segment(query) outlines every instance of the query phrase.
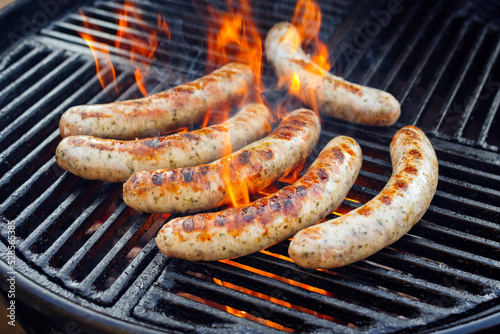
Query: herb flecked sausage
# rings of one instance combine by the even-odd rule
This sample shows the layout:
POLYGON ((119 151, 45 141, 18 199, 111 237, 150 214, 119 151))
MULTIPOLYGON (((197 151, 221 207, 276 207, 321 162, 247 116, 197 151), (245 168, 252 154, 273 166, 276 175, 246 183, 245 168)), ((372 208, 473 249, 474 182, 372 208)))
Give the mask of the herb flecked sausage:
POLYGON ((389 126, 395 123, 400 115, 400 103, 390 94, 378 89, 363 86, 349 82, 326 71, 313 62, 301 47, 301 37, 295 26, 286 22, 281 22, 272 27, 268 33, 265 41, 266 55, 267 60, 271 63, 278 77, 290 79, 297 73, 303 94, 314 94, 314 99, 319 112, 337 118, 358 124, 376 126, 389 126))
POLYGON ((60 120, 59 129, 62 137, 74 135, 89 135, 102 138, 123 139, 131 139, 157 136, 184 126, 189 126, 202 120, 208 109, 216 109, 225 103, 235 101, 243 97, 248 91, 254 78, 251 68, 247 65, 239 63, 230 63, 203 77, 188 83, 139 99, 96 105, 86 105, 73 107, 64 112, 60 120))
POLYGON ((232 185, 244 183, 250 194, 264 188, 296 168, 303 162, 312 151, 318 141, 321 129, 320 120, 316 113, 307 109, 299 109, 290 113, 283 118, 277 128, 269 135, 235 152, 209 164, 192 167, 137 172, 128 179, 123 188, 123 198, 128 205, 136 210, 155 213, 183 213, 208 210, 231 202, 231 193, 232 185))
POLYGON ((336 209, 342 202, 358 175, 362 162, 361 148, 352 138, 340 136, 333 139, 328 143, 308 170, 299 180, 269 196, 264 197, 244 206, 230 208, 220 212, 204 213, 191 216, 177 218, 165 224, 156 237, 156 242, 160 250, 168 256, 197 261, 211 261, 244 256, 258 251, 292 236, 299 230, 316 223, 336 209))
POLYGON ((343 266, 366 258, 399 239, 410 230, 413 225, 417 223, 427 210, 435 193, 438 181, 438 161, 434 150, 429 140, 421 130, 412 126, 407 126, 398 131, 395 135, 390 146, 391 158, 393 166, 393 173, 388 183, 379 194, 362 206, 342 216, 302 230, 294 237, 289 247, 289 254, 295 263, 306 268, 331 268, 343 266))
POLYGON ((56 150, 56 158, 59 166, 75 175, 86 179, 113 182, 124 182, 134 173, 138 171, 165 168, 176 168, 192 166, 209 163, 227 154, 261 138, 270 132, 272 115, 267 107, 261 104, 248 104, 233 117, 222 123, 198 130, 166 136, 130 141, 107 139, 83 135, 66 137, 59 144, 56 150))

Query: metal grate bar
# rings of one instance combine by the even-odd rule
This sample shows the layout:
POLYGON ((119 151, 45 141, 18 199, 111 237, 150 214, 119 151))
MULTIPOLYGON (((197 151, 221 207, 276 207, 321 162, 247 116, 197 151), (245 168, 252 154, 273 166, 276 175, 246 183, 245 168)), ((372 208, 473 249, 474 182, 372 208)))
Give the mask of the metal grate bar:
POLYGON ((85 232, 97 221, 104 216, 106 211, 116 200, 121 193, 120 186, 115 184, 105 184, 100 190, 100 192, 90 204, 86 206, 84 211, 78 215, 74 221, 63 232, 37 259, 36 263, 51 275, 55 275, 62 266, 65 260, 74 254, 74 249, 79 246, 79 243, 83 243, 85 232))
MULTIPOLYGON (((202 273, 214 279, 222 281, 221 284, 228 283, 236 285, 241 285, 250 290, 254 291, 258 296, 259 292, 269 299, 274 298, 278 299, 284 303, 289 303, 300 307, 295 309, 304 312, 302 309, 309 308, 313 315, 316 311, 318 317, 322 317, 327 320, 337 322, 344 326, 352 325, 358 327, 369 326, 373 321, 370 317, 372 312, 361 307, 353 312, 350 306, 341 301, 336 301, 332 303, 327 302, 325 298, 319 298, 311 299, 308 291, 300 287, 300 282, 297 282, 299 286, 286 282, 287 279, 283 277, 284 282, 277 279, 268 280, 265 276, 243 269, 230 265, 230 261, 225 263, 204 263, 199 267, 192 269, 202 273)), ((272 313, 267 318, 272 318, 272 313)))
MULTIPOLYGON (((418 125, 422 122, 422 118, 425 112, 428 108, 429 103, 437 88, 444 75, 446 74, 446 70, 450 67, 450 64, 457 50, 461 45, 467 33, 470 29, 470 20, 464 23, 460 18, 451 23, 449 29, 450 33, 454 33, 457 27, 455 26, 461 27, 450 49, 446 51, 446 55, 437 67, 437 73, 432 77, 431 83, 429 87, 426 91, 426 94, 419 106, 419 110, 411 124, 418 125)), ((449 36, 446 38, 450 38, 449 36)))
MULTIPOLYGON (((480 276, 474 275, 470 273, 452 268, 445 264, 411 254, 412 253, 402 252, 392 247, 387 247, 379 252, 370 256, 367 260, 359 262, 354 266, 368 266, 374 270, 382 270, 393 275, 402 276, 404 280, 421 281, 423 286, 430 283, 432 287, 437 287, 438 290, 448 292, 440 297, 448 301, 447 296, 454 296, 457 300, 463 298, 462 292, 469 294, 465 297, 471 301, 477 300, 478 296, 484 296, 490 293, 495 283, 480 276), (404 268, 403 272, 396 268, 404 268), (405 275, 406 272, 412 276, 405 275)), ((438 305, 443 303, 438 301, 438 305)))
MULTIPOLYGON (((458 72, 453 66, 449 66, 449 71, 452 71, 458 73, 458 78, 455 78, 453 87, 449 91, 448 96, 439 113, 437 113, 438 116, 435 120, 434 124, 428 127, 430 133, 436 134, 438 130, 446 119, 448 112, 451 108, 453 102, 457 96, 463 84, 469 70, 472 65, 473 61, 476 56, 478 51, 480 50, 480 46, 483 42, 486 36, 488 30, 486 27, 482 27, 478 37, 474 39, 475 41, 473 46, 469 50, 465 57, 464 56, 460 57, 465 60, 460 59, 456 61, 462 61, 462 65, 458 72)), ((456 53, 455 57, 459 57, 459 54, 460 53, 456 53)), ((469 30, 472 32, 472 29, 469 30)))
MULTIPOLYGON (((103 247, 105 242, 110 239, 116 229, 123 225, 132 213, 132 210, 125 203, 121 203, 106 221, 102 225, 85 243, 65 264, 57 273, 57 277, 64 281, 72 281, 81 282, 88 272, 92 270, 91 265, 91 258, 98 253, 98 250, 103 247)), ((82 288, 88 289, 92 287, 87 286, 82 288)))
POLYGON ((433 205, 441 207, 450 208, 454 208, 456 212, 468 215, 474 217, 490 221, 500 221, 500 208, 495 206, 476 201, 452 194, 447 193, 437 190, 435 195, 433 199, 433 205))
POLYGON ((2 109, 0 112, 0 126, 4 126, 18 115, 13 112, 20 110, 15 108, 9 110, 9 104, 15 103, 19 103, 20 100, 18 87, 24 87, 29 86, 31 82, 36 82, 40 76, 48 75, 51 70, 62 60, 63 56, 62 52, 54 52, 49 54, 41 61, 19 77, 9 85, 4 88, 0 93, 1 98, 0 105, 2 109))
POLYGON ((133 223, 119 239, 99 262, 97 266, 85 276, 81 283, 82 286, 94 286, 102 291, 101 285, 103 285, 104 279, 112 268, 116 266, 118 261, 123 260, 125 256, 137 243, 138 239, 147 232, 159 215, 142 214, 142 215, 134 219, 133 223), (99 279, 102 282, 98 282, 99 279))
MULTIPOLYGON (((374 87, 378 86, 378 82, 374 82, 373 78, 374 74, 379 74, 384 72, 379 70, 381 65, 383 64, 392 52, 394 52, 395 44, 402 38, 407 39, 407 30, 410 26, 416 15, 419 8, 414 4, 411 8, 403 12, 405 17, 400 20, 403 22, 398 22, 397 28, 392 36, 388 38, 386 43, 385 43, 380 55, 375 56, 375 60, 366 73, 357 82, 362 85, 366 85, 374 87)), ((390 31, 394 31, 392 26, 388 26, 386 29, 390 31)), ((375 49, 380 51, 380 48, 375 49)), ((423 30, 422 27, 419 28, 423 30)))
POLYGON ((99 294, 99 299, 102 304, 109 305, 117 301, 120 293, 129 288, 130 284, 136 280, 136 278, 153 259, 159 253, 154 238, 150 238, 149 241, 133 259, 128 266, 119 273, 119 275, 109 288, 105 289, 102 293, 99 294))
MULTIPOLYGON (((427 10, 418 17, 425 17, 425 20, 419 20, 418 25, 409 25, 409 27, 413 27, 418 26, 414 33, 410 37, 406 37, 401 43, 405 46, 403 50, 399 53, 400 55, 398 59, 394 61, 393 65, 385 79, 380 85, 381 89, 388 91, 393 83, 404 64, 408 63, 408 59, 415 53, 416 46, 431 23, 435 15, 437 15, 435 6, 428 6, 422 5, 417 9, 422 10, 427 10), (431 11, 430 14, 426 11, 431 11)), ((404 34, 401 36, 405 36, 404 34)), ((410 20, 412 19, 408 18, 410 20)))
POLYGON ((20 73, 25 73, 32 68, 34 63, 38 63, 39 62, 48 55, 49 51, 43 49, 43 48, 28 44, 23 44, 17 53, 25 53, 23 56, 19 55, 20 59, 13 63, 8 65, 4 64, 1 69, 2 73, 2 77, 0 79, 0 90, 2 90, 9 85, 18 78, 20 73))
MULTIPOLYGON (((59 134, 54 132, 54 133, 43 141, 26 156, 22 158, 19 162, 11 168, 2 168, 1 171, 5 173, 0 179, 0 201, 5 201, 19 185, 21 183, 25 181, 25 176, 20 175, 29 175, 36 172, 53 156, 46 155, 46 150, 51 148, 55 149, 55 143, 59 134)), ((4 166, 8 164, 5 163, 4 166)))
POLYGON ((224 305, 266 320, 272 318, 272 321, 286 327, 302 331, 311 331, 319 326, 329 328, 341 328, 337 324, 302 313, 281 305, 271 303, 256 297, 250 296, 244 293, 213 283, 207 282, 195 276, 191 276, 172 274, 172 280, 182 282, 182 286, 178 287, 180 291, 193 294, 209 301, 224 305))
MULTIPOLYGON (((455 18, 451 15, 448 15, 444 21, 439 23, 438 31, 431 34, 432 38, 431 40, 421 39, 418 43, 425 43, 426 51, 412 67, 413 69, 407 84, 405 85, 404 90, 401 94, 396 94, 396 98, 399 100, 403 110, 405 110, 405 104, 411 92, 424 74, 424 68, 429 65, 432 56, 436 51, 442 40, 445 33, 455 18)), ((439 18, 443 10, 442 5, 436 4, 433 14, 428 20, 435 20, 439 18)), ((398 123, 409 121, 403 118, 398 121, 398 123)), ((434 23, 435 26, 438 23, 434 23)))
MULTIPOLYGON (((35 200, 39 195, 39 194, 51 181, 55 177, 62 174, 56 166, 55 157, 54 157, 41 165, 37 171, 30 176, 26 181, 23 177, 24 182, 14 191, 12 191, 10 196, 0 204, 0 212, 8 219, 14 219, 21 211, 29 212, 32 207, 33 203, 29 205, 28 204, 35 200), (24 207, 26 204, 28 207, 24 207)), ((68 185, 69 188, 71 182, 68 185)), ((19 221, 20 217, 17 218, 19 221)))
POLYGON ((483 71, 480 75, 478 82, 475 87, 475 89, 470 93, 474 98, 467 104, 463 114, 461 116, 460 124, 455 132, 453 138, 462 138, 464 129, 467 122, 471 115, 474 106, 479 98, 480 93, 488 79, 494 64, 500 53, 500 41, 497 41, 497 43, 486 64, 484 67, 483 71))
POLYGON ((164 288, 160 285, 153 285, 151 289, 147 292, 137 307, 134 308, 133 315, 138 318, 157 325, 182 332, 197 332, 208 329, 224 332, 233 331, 260 331, 266 333, 283 333, 277 330, 272 330, 267 326, 252 322, 243 318, 231 315, 226 312, 205 304, 175 294, 164 288))
POLYGON ((500 276, 500 262, 487 258, 473 254, 467 251, 442 245, 430 240, 416 237, 409 234, 394 244, 394 248, 412 253, 419 256, 433 260, 433 261, 445 263, 448 265, 464 271, 481 275, 493 279, 500 276))
POLYGON ((25 98, 35 90, 40 90, 40 86, 45 86, 45 89, 50 89, 50 91, 45 92, 44 96, 36 99, 33 105, 26 109, 14 106, 23 111, 17 118, 3 128, 0 132, 0 150, 4 150, 16 140, 19 134, 25 132, 29 126, 37 123, 48 111, 47 109, 56 104, 61 100, 64 91, 73 86, 85 76, 85 72, 91 68, 91 63, 83 64, 75 59, 77 57, 70 57, 53 70, 49 75, 41 80, 33 87, 20 96, 25 98), (52 88, 55 81, 61 82, 56 86, 52 88), (59 80, 63 75, 68 75, 67 78, 59 80))
POLYGON ((498 145, 490 145, 488 140, 490 135, 492 137, 499 134, 493 133, 497 130, 493 126, 493 122, 496 114, 497 115, 500 108, 500 90, 498 90, 491 105, 487 115, 485 121, 482 126, 476 142, 476 144, 483 147, 487 147, 498 150, 498 145))
POLYGON ((498 249, 500 249, 500 243, 491 238, 483 238, 472 236, 470 234, 459 231, 456 231, 442 226, 437 223, 433 223, 423 220, 412 229, 412 234, 414 234, 427 239, 432 240, 447 246, 461 249, 465 249, 474 254, 500 261, 500 253, 498 253, 498 249))
POLYGON ((41 253, 49 245, 48 240, 53 234, 55 234, 64 222, 71 217, 72 213, 77 210, 81 203, 85 203, 92 194, 92 193, 96 191, 99 185, 98 183, 87 183, 68 195, 44 221, 37 225, 31 233, 20 243, 18 247, 25 255, 28 253, 32 253, 33 255, 41 253))
MULTIPOLYGON (((303 269, 299 268, 290 262, 257 253, 246 257, 234 259, 235 262, 251 267, 258 268, 276 275, 281 276, 294 278, 301 283, 328 292, 332 298, 331 303, 338 303, 340 299, 345 302, 346 308, 350 304, 370 310, 372 312, 364 311, 362 312, 371 318, 376 319, 382 316, 396 318, 401 315, 408 318, 417 316, 421 312, 430 305, 420 305, 403 298, 398 297, 395 293, 388 291, 384 291, 376 287, 367 285, 361 285, 354 281, 334 275, 317 271, 313 272, 308 272, 303 269)), ((286 248, 286 245, 280 243, 280 247, 286 248)), ((275 252, 275 247, 268 251, 275 252)), ((276 252, 283 256, 280 252, 276 252)))

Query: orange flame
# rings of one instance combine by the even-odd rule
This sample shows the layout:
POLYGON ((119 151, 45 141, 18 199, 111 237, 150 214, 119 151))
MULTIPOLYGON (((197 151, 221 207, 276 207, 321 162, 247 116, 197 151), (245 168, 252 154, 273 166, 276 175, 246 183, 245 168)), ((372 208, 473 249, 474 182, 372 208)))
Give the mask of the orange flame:
POLYGON ((227 63, 235 61, 248 64, 252 69, 256 78, 255 85, 259 93, 265 91, 261 80, 262 62, 262 46, 260 34, 254 22, 252 7, 247 0, 227 0, 228 12, 221 12, 216 10, 210 6, 208 7, 209 13, 213 21, 209 21, 208 50, 207 66, 212 66, 219 67, 227 63))
MULTIPOLYGON (((146 80, 148 76, 151 63, 160 39, 159 34, 162 33, 169 38, 171 37, 169 27, 164 17, 159 12, 157 18, 157 28, 155 29, 148 25, 143 19, 139 9, 135 7, 132 1, 126 1, 122 9, 118 11, 118 25, 114 47, 117 49, 128 50, 130 61, 132 65, 135 78, 139 89, 143 95, 147 95, 146 80), (147 38, 143 33, 147 33, 147 38)), ((99 51, 106 56, 107 66, 111 68, 116 91, 118 92, 118 88, 116 82, 115 70, 110 58, 108 45, 97 43, 97 39, 89 33, 79 33, 82 38, 86 41, 94 54, 96 60, 97 74, 103 88, 110 82, 104 78, 104 67, 100 65, 95 51, 99 51)), ((81 10, 80 11, 84 25, 87 29, 96 30, 100 30, 97 26, 90 24, 81 10)))
POLYGON ((329 59, 329 54, 327 46, 320 40, 318 35, 320 30, 322 17, 320 8, 316 1, 306 0, 298 0, 292 20, 292 23, 297 29, 304 45, 307 46, 314 40, 316 47, 312 56, 312 61, 318 65, 322 69, 328 72, 331 66, 329 59))
POLYGON ((279 181, 286 183, 292 184, 295 182, 299 179, 300 173, 303 169, 305 165, 305 161, 298 166, 298 167, 288 174, 282 177, 279 181))
MULTIPOLYGON (((218 10, 208 5, 210 20, 208 20, 209 30, 207 52, 207 73, 230 62, 239 62, 247 64, 253 71, 255 78, 254 86, 256 91, 251 97, 254 102, 262 102, 261 94, 264 90, 264 86, 261 80, 262 62, 262 46, 260 34, 254 22, 252 7, 247 0, 227 0, 227 11, 218 10)), ((240 206, 250 203, 248 187, 245 180, 239 180, 234 177, 235 171, 230 169, 229 164, 223 172, 232 206, 240 206)), ((201 127, 207 126, 211 117, 215 116, 219 115, 219 122, 229 118, 230 106, 223 106, 222 110, 218 110, 217 115, 213 114, 211 110, 207 113, 201 127), (221 117, 221 113, 226 117, 221 117)), ((226 145, 230 151, 225 153, 232 153, 231 145, 229 141, 226 145)))
MULTIPOLYGON (((90 33, 83 32, 79 32, 79 34, 85 41, 91 50, 94 57, 95 62, 96 66, 96 71, 100 84, 104 88, 108 85, 110 80, 106 76, 108 68, 111 72, 112 80, 114 84, 115 90, 118 94, 118 89, 116 81, 116 73, 109 54, 109 50, 107 45, 97 42, 97 39, 93 37, 90 33), (101 63, 101 59, 103 56, 106 64, 103 66, 101 63)), ((80 8, 79 7, 79 11, 82 17, 84 26, 88 30, 94 30, 98 29, 95 25, 91 24, 80 8)))
POLYGON ((148 75, 150 66, 149 60, 153 59, 159 40, 158 33, 163 32, 169 39, 171 36, 169 27, 165 19, 158 12, 157 21, 157 28, 155 31, 145 23, 140 12, 130 0, 124 3, 123 9, 119 11, 119 28, 117 33, 117 37, 115 41, 115 47, 119 50, 127 39, 130 45, 130 60, 134 67, 134 75, 139 89, 144 96, 148 95, 145 81, 148 75), (148 35, 147 39, 138 36, 141 31, 145 31, 148 35), (139 27, 133 27, 132 22, 136 24, 139 27))
MULTIPOLYGON (((315 1, 307 0, 298 0, 291 23, 297 28, 301 40, 295 42, 303 45, 306 49, 310 44, 312 49, 311 61, 304 66, 303 70, 319 76, 323 76, 327 74, 331 67, 328 48, 319 38, 318 34, 321 26, 321 10, 319 6, 315 1)), ((318 109, 315 96, 315 90, 314 86, 309 87, 310 82, 301 82, 301 78, 299 73, 294 73, 290 76, 283 76, 278 79, 278 89, 287 85, 289 94, 297 97, 303 102, 311 107, 314 111, 318 112, 318 109)), ((297 38, 296 35, 291 33, 284 38, 297 38)))
MULTIPOLYGON (((220 260, 219 262, 225 263, 232 266, 239 268, 267 277, 283 282, 285 282, 291 285, 299 287, 306 290, 325 295, 332 297, 334 296, 332 293, 323 289, 312 286, 298 281, 274 274, 269 272, 236 262, 232 260, 220 260)), ((282 255, 276 254, 276 257, 282 257, 282 255)))
POLYGON ((307 45, 316 37, 320 29, 322 16, 320 7, 315 1, 307 0, 298 0, 291 23, 297 28, 301 37, 303 42, 307 45))

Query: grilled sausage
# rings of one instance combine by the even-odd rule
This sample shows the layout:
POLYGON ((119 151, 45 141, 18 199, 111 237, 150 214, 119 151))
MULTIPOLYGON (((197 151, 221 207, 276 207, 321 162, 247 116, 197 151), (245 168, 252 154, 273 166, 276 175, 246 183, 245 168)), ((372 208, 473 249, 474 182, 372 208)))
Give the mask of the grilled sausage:
MULTIPOLYGON (((251 194, 267 186, 299 166, 312 151, 318 140, 321 128, 319 117, 313 111, 306 109, 298 109, 285 116, 277 127, 270 135, 218 160, 208 164, 192 167, 137 172, 130 177, 124 185, 123 192, 123 198, 128 205, 136 210, 155 213, 183 213, 208 210, 231 202, 231 189, 238 191, 230 186, 243 183, 251 194)), ((241 197, 243 193, 234 193, 234 197, 241 197)))
POLYGON ((271 113, 263 104, 250 104, 245 107, 233 117, 220 124, 194 131, 167 136, 130 141, 113 140, 81 135, 66 137, 59 144, 56 150, 56 158, 59 166, 75 175, 86 179, 113 182, 125 182, 134 172, 164 168, 175 168, 192 166, 209 163, 227 154, 263 137, 271 131, 271 113))
POLYGON ((156 242, 160 250, 168 256, 197 261, 211 261, 244 256, 258 251, 292 236, 299 230, 316 223, 325 217, 340 205, 357 177, 362 161, 362 154, 359 145, 350 137, 337 137, 328 143, 306 173, 299 180, 269 196, 261 198, 245 206, 235 207, 219 212, 204 213, 191 216, 177 218, 165 224, 156 237, 156 242))
POLYGON ((265 40, 266 58, 272 65, 276 74, 280 78, 291 78, 297 73, 303 95, 311 94, 314 101, 302 101, 314 108, 313 103, 317 105, 318 111, 333 117, 362 125, 381 126, 389 126, 395 123, 400 115, 400 104, 391 94, 377 89, 363 86, 348 82, 324 70, 313 62, 301 47, 301 37, 295 26, 286 22, 281 22, 271 28, 265 40))
POLYGON ((428 208, 436 190, 438 179, 438 161, 431 143, 422 131, 412 126, 407 126, 398 131, 395 135, 391 143, 390 149, 393 166, 393 173, 388 183, 378 195, 362 206, 340 217, 302 230, 294 237, 289 247, 289 254, 295 263, 306 268, 331 268, 343 266, 363 259, 401 238, 413 225, 419 221, 428 208))
POLYGON ((74 135, 90 135, 103 138, 122 139, 131 139, 157 136, 165 133, 170 130, 175 129, 201 121, 208 109, 216 109, 229 101, 235 101, 243 97, 249 89, 254 77, 251 68, 247 65, 239 63, 230 63, 203 77, 188 83, 140 99, 115 102, 107 104, 76 106, 69 109, 61 116, 59 128, 62 137, 74 135))

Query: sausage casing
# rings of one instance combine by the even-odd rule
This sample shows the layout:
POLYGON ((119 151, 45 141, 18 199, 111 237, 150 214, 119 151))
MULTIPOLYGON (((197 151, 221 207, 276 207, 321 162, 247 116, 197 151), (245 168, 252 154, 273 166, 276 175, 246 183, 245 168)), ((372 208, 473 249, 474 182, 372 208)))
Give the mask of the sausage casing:
POLYGON ((168 256, 197 261, 210 261, 238 257, 253 253, 292 236, 301 229, 316 223, 333 211, 340 205, 357 177, 362 163, 361 148, 352 138, 340 136, 333 139, 328 143, 308 170, 299 180, 269 196, 264 197, 244 206, 230 208, 219 212, 203 213, 191 216, 176 218, 164 225, 156 237, 156 242, 160 250, 168 256))
POLYGON ((315 103, 319 111, 330 116, 358 124, 376 126, 389 126, 395 123, 400 115, 400 104, 392 95, 381 90, 352 83, 345 80, 326 71, 313 62, 301 47, 301 37, 295 26, 286 22, 280 22, 270 29, 265 40, 266 58, 272 65, 278 77, 290 79, 297 73, 303 94, 313 94, 313 102, 307 99, 306 103, 315 103))
POLYGON ((296 168, 303 162, 312 151, 318 141, 321 129, 319 117, 313 111, 306 109, 299 109, 290 113, 283 118, 277 128, 269 135, 235 152, 209 164, 192 167, 137 172, 128 179, 123 188, 123 198, 128 205, 136 210, 155 213, 183 213, 201 211, 211 209, 231 202, 231 194, 232 186, 243 183, 251 194, 264 188, 296 168))
POLYGON ((59 129, 62 137, 74 135, 89 135, 102 138, 123 139, 131 139, 157 136, 184 126, 189 126, 202 120, 208 109, 216 109, 225 103, 235 101, 243 97, 248 91, 254 78, 253 72, 248 65, 239 63, 230 63, 203 77, 188 83, 139 99, 96 105, 85 105, 73 107, 64 112, 60 120, 59 129))
POLYGON ((109 139, 81 135, 63 138, 56 150, 56 158, 59 166, 75 175, 86 179, 113 182, 124 182, 134 173, 138 171, 165 168, 175 168, 192 166, 209 163, 243 147, 248 144, 261 138, 270 132, 272 115, 268 108, 262 104, 248 104, 233 117, 222 123, 198 130, 166 136, 129 141, 109 139))
POLYGON ((438 181, 438 161, 434 150, 429 140, 421 130, 412 126, 406 126, 396 133, 391 143, 390 148, 393 171, 391 178, 379 194, 362 206, 342 216, 305 229, 296 234, 289 246, 289 254, 295 263, 305 268, 331 268, 343 266, 363 259, 396 241, 409 231, 413 225, 417 223, 426 211, 435 193, 438 181))

